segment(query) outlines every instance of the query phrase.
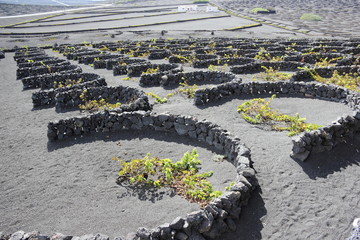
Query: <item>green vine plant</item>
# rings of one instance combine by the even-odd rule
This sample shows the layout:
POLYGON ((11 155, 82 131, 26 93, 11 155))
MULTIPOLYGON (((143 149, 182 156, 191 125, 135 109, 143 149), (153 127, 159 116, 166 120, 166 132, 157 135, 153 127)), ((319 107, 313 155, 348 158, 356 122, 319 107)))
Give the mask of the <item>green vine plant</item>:
POLYGON ((262 61, 266 61, 275 62, 282 61, 284 57, 285 56, 274 56, 274 57, 268 52, 267 51, 265 48, 261 47, 260 48, 259 52, 255 55, 254 59, 260 60, 262 61))
POLYGON ((279 72, 279 69, 274 69, 271 67, 268 68, 264 66, 261 66, 261 68, 265 70, 265 72, 261 72, 258 76, 253 76, 252 79, 254 81, 258 80, 271 81, 271 82, 278 81, 289 80, 292 74, 279 72))
POLYGON ((195 92, 199 89, 197 85, 195 84, 191 85, 186 81, 182 83, 180 83, 180 87, 179 87, 174 91, 166 95, 167 96, 163 98, 156 94, 151 92, 146 93, 146 94, 156 100, 154 101, 161 104, 167 103, 169 98, 173 97, 174 95, 179 94, 186 96, 186 97, 191 99, 194 98, 195 94, 195 92))
MULTIPOLYGON (((187 82, 189 81, 184 81, 186 82, 180 83, 180 87, 176 90, 174 94, 179 93, 184 95, 188 98, 194 98, 195 94, 195 92, 199 89, 197 85, 195 84, 191 85, 187 82)), ((169 97, 169 94, 168 95, 169 97)))
POLYGON ((336 61, 339 60, 343 59, 343 57, 340 57, 328 59, 326 56, 326 58, 322 58, 314 64, 314 66, 319 67, 325 67, 334 66, 336 65, 336 61))
POLYGON ((142 76, 144 74, 152 74, 156 73, 160 71, 159 67, 155 68, 148 68, 146 71, 142 72, 142 76))
POLYGON ((165 187, 170 187, 179 195, 191 202, 197 202, 203 209, 212 200, 223 194, 219 191, 215 191, 208 178, 214 175, 212 171, 203 173, 199 173, 199 166, 201 162, 198 158, 198 153, 196 149, 194 149, 190 152, 186 152, 183 156, 180 161, 174 162, 168 158, 164 159, 153 157, 148 153, 143 159, 134 159, 128 162, 122 160, 117 157, 112 158, 120 163, 121 168, 117 182, 121 184, 125 182, 140 187, 154 187, 158 188, 165 187))
POLYGON ((191 54, 193 55, 186 56, 173 54, 172 56, 177 58, 181 63, 185 64, 187 63, 192 64, 196 61, 198 60, 195 55, 191 54))
POLYGON ((65 82, 64 83, 60 82, 54 81, 53 86, 55 88, 60 88, 69 87, 79 84, 83 82, 83 80, 84 79, 80 78, 77 80, 73 80, 69 79, 65 80, 65 82))
POLYGON ((128 81, 135 81, 136 79, 137 78, 129 77, 123 77, 125 78, 121 78, 121 80, 128 81))
POLYGON ((298 52, 295 48, 295 47, 297 44, 298 43, 294 42, 292 43, 291 44, 291 45, 285 48, 286 51, 291 52, 298 52))
POLYGON ((49 74, 50 73, 52 72, 51 66, 46 64, 42 61, 39 62, 43 67, 44 65, 47 69, 49 74))
POLYGON ((87 97, 87 89, 86 89, 81 93, 80 98, 84 103, 85 104, 80 104, 79 107, 82 110, 91 112, 95 112, 101 110, 108 110, 120 107, 122 103, 118 102, 114 104, 113 104, 106 102, 106 100, 102 98, 103 99, 97 100, 88 100, 87 97))
POLYGON ((163 98, 156 94, 151 92, 147 92, 149 93, 146 93, 146 95, 152 97, 154 99, 155 99, 156 102, 161 104, 166 103, 167 103, 168 99, 167 98, 163 98))
POLYGON ((315 124, 310 124, 305 122, 306 118, 300 118, 299 113, 294 116, 286 115, 276 110, 271 109, 269 105, 276 95, 272 95, 269 101, 267 101, 263 98, 256 98, 249 101, 244 102, 243 104, 239 105, 237 110, 246 121, 252 124, 257 124, 270 125, 272 130, 279 131, 289 131, 288 136, 293 136, 306 131, 316 130, 322 126, 315 124))
POLYGON ((326 84, 333 84, 339 86, 344 87, 350 90, 360 92, 360 78, 359 74, 355 73, 345 73, 341 74, 336 70, 335 70, 330 78, 325 78, 320 76, 314 69, 310 69, 306 67, 302 68, 298 68, 300 69, 308 71, 311 76, 315 81, 326 84))
POLYGON ((223 72, 227 70, 228 68, 228 64, 226 64, 219 66, 210 64, 208 67, 208 70, 211 71, 223 71, 223 72))

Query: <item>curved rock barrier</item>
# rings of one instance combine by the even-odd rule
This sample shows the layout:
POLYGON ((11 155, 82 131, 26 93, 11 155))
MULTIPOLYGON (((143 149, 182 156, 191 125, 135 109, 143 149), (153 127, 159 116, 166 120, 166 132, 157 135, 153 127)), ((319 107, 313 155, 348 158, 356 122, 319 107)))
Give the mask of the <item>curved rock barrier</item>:
MULTIPOLYGON (((329 78, 333 75, 334 71, 336 71, 340 74, 352 73, 356 73, 360 74, 360 66, 337 66, 333 67, 315 67, 308 70, 313 71, 317 73, 320 77, 329 78)), ((307 70, 301 70, 299 71, 298 71, 292 76, 290 80, 293 81, 314 81, 314 79, 310 72, 307 70)))
POLYGON ((214 83, 218 84, 232 81, 236 77, 234 74, 225 72, 217 71, 195 71, 193 72, 163 73, 145 74, 141 75, 140 80, 140 86, 144 86, 148 87, 153 86, 174 86, 184 82, 188 82, 190 84, 197 84, 214 83))
POLYGON ((51 88, 50 90, 42 90, 38 92, 34 92, 32 95, 33 106, 34 108, 42 106, 51 106, 56 104, 57 100, 56 96, 60 96, 57 94, 61 92, 66 92, 74 90, 83 90, 87 88, 95 87, 106 86, 107 84, 104 78, 102 78, 98 77, 97 79, 88 81, 68 87, 56 88, 55 89, 51 88))
POLYGON ((42 55, 38 55, 33 57, 24 56, 20 58, 20 57, 16 59, 16 61, 18 65, 22 63, 29 63, 29 61, 39 62, 42 61, 50 61, 54 59, 54 57, 49 57, 51 56, 40 54, 42 55))
POLYGON ((67 80, 77 80, 82 79, 83 82, 93 81, 99 79, 100 77, 99 75, 92 73, 81 73, 81 69, 79 68, 74 71, 69 71, 47 74, 43 74, 41 75, 28 77, 21 79, 23 86, 24 89, 30 89, 34 88, 49 89, 54 87, 54 82, 65 84, 67 80))
POLYGON ((21 70, 21 68, 26 68, 38 66, 49 65, 55 64, 59 64, 67 62, 67 61, 63 59, 53 58, 47 58, 41 61, 36 61, 32 59, 28 59, 27 62, 23 62, 18 64, 18 66, 21 70))
POLYGON ((202 210, 190 213, 185 217, 177 217, 173 222, 164 224, 152 229, 148 229, 141 227, 133 235, 135 239, 213 239, 230 230, 234 231, 237 227, 234 220, 238 219, 241 211, 241 207, 247 204, 251 192, 258 185, 255 175, 255 170, 251 167, 250 154, 250 150, 235 137, 228 132, 217 125, 205 120, 200 121, 190 116, 186 116, 167 114, 157 114, 141 111, 122 113, 109 112, 105 111, 83 117, 77 117, 48 123, 48 137, 50 141, 54 141, 74 136, 81 136, 89 133, 100 132, 116 132, 124 129, 172 132, 176 134, 189 137, 208 144, 225 153, 228 159, 237 169, 237 176, 234 184, 227 193, 214 200, 202 210))
POLYGON ((106 59, 123 58, 124 56, 125 55, 117 54, 118 55, 105 53, 104 54, 92 55, 88 56, 88 55, 83 56, 78 59, 79 63, 88 64, 86 65, 93 64, 94 64, 95 61, 106 60, 106 59))
POLYGON ((86 56, 93 56, 98 55, 102 52, 96 50, 92 50, 85 48, 81 48, 81 49, 74 51, 67 51, 63 52, 63 53, 69 61, 70 60, 79 60, 81 57, 86 56))
POLYGON ((345 88, 334 85, 329 85, 313 82, 272 82, 260 83, 258 82, 244 83, 234 81, 210 88, 197 90, 195 93, 194 104, 200 105, 219 100, 224 97, 231 96, 252 96, 262 94, 278 94, 282 95, 287 94, 317 98, 325 100, 340 102, 349 107, 354 111, 353 115, 342 118, 331 124, 314 131, 302 133, 292 139, 293 147, 291 155, 294 159, 305 161, 312 152, 321 152, 332 149, 337 144, 343 141, 347 138, 352 138, 355 133, 359 132, 360 128, 360 92, 351 91, 345 88))
POLYGON ((30 76, 45 74, 55 72, 67 71, 76 69, 78 66, 73 65, 69 62, 61 62, 61 63, 46 65, 35 66, 23 68, 18 68, 17 71, 17 79, 19 79, 30 76))
POLYGON ((46 56, 43 50, 38 50, 40 51, 26 52, 15 52, 14 59, 17 62, 22 61, 22 59, 34 58, 39 57, 46 56))
MULTIPOLYGON (((111 86, 109 87, 104 86, 98 87, 87 88, 86 99, 89 100, 99 100, 103 98, 110 102, 120 102, 124 103, 131 102, 139 98, 146 97, 144 92, 135 88, 124 86, 119 86, 115 87, 111 86)), ((71 108, 78 107, 79 104, 84 104, 84 101, 80 97, 84 90, 85 89, 71 89, 73 90, 57 92, 55 96, 55 105, 56 111, 62 111, 67 108, 71 108)))
POLYGON ((193 64, 193 67, 196 68, 206 68, 210 66, 211 65, 225 65, 223 64, 232 65, 241 65, 255 62, 256 61, 252 58, 239 57, 235 58, 229 57, 231 58, 225 58, 211 59, 195 61, 193 64))
POLYGON ((245 74, 263 72, 264 70, 262 67, 278 69, 282 71, 298 71, 299 66, 300 67, 308 67, 311 65, 304 63, 300 62, 284 61, 270 62, 264 61, 260 61, 262 62, 256 61, 258 62, 255 62, 238 66, 234 66, 230 67, 230 71, 233 73, 238 74, 245 74))
POLYGON ((127 74, 130 76, 139 76, 144 72, 145 72, 149 69, 158 69, 158 71, 167 71, 181 67, 177 64, 162 64, 144 63, 145 64, 139 63, 141 64, 136 64, 128 65, 127 68, 127 74))
POLYGON ((171 51, 170 51, 166 49, 164 50, 154 50, 150 51, 150 53, 148 57, 149 60, 163 59, 169 57, 171 55, 171 51))
MULTIPOLYGON (((120 67, 118 66, 124 67, 122 66, 133 64, 149 62, 147 60, 143 59, 136 59, 124 58, 120 58, 122 59, 117 59, 105 60, 106 69, 109 70, 114 70, 114 75, 123 75, 116 72, 118 71, 113 69, 116 67, 120 67), (123 64, 125 65, 120 65, 118 64, 123 64)), ((127 72, 126 67, 124 68, 126 72, 122 74, 127 74, 127 72)), ((94 63, 94 69, 95 67, 95 66, 97 62, 94 63)), ((97 61, 100 62, 102 61, 97 61)))
POLYGON ((323 59, 331 59, 340 58, 332 63, 336 63, 335 64, 340 61, 343 57, 347 57, 343 55, 345 54, 335 53, 320 53, 318 54, 309 54, 305 55, 301 54, 297 54, 289 56, 286 56, 282 59, 285 61, 289 61, 302 62, 312 64, 314 64, 319 61, 323 59))

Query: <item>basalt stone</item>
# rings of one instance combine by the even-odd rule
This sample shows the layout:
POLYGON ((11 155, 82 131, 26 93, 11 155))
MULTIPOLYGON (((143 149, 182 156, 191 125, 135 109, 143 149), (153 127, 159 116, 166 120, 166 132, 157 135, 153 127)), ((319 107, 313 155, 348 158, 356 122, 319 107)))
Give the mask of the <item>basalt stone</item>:
POLYGON ((214 221, 214 217, 211 213, 207 212, 203 212, 205 213, 203 214, 204 218, 202 222, 198 225, 197 230, 201 233, 202 233, 206 232, 210 230, 213 222, 214 221))
POLYGON ((187 126, 184 125, 176 122, 175 121, 174 125, 176 132, 180 135, 186 135, 188 133, 188 129, 187 126))
POLYGON ((138 228, 136 235, 142 240, 144 240, 149 239, 151 234, 149 230, 143 227, 139 227, 141 228, 138 228))
POLYGON ((125 240, 138 240, 138 238, 135 232, 130 232, 132 233, 128 233, 125 238, 125 240))
POLYGON ((220 211, 220 210, 215 204, 211 203, 209 205, 205 207, 205 211, 209 213, 215 217, 217 217, 219 215, 220 211))
POLYGON ((187 215, 186 220, 187 223, 191 226, 196 226, 201 223, 201 222, 204 218, 204 212, 202 211, 197 211, 193 212, 187 215))
POLYGON ((195 230, 194 229, 188 239, 191 240, 207 240, 197 231, 195 230))
POLYGON ((167 239, 171 239, 172 237, 172 231, 170 227, 170 224, 166 223, 159 226, 159 227, 161 231, 160 232, 160 239, 167 240, 167 239))
POLYGON ((292 153, 291 156, 293 159, 301 161, 305 161, 308 157, 310 153, 310 151, 304 151, 306 152, 298 153, 292 153))
POLYGON ((150 230, 151 236, 151 238, 157 238, 159 239, 161 235, 161 229, 160 227, 156 227, 156 228, 150 230))
POLYGON ((203 233, 204 236, 210 238, 210 239, 214 239, 218 237, 223 233, 227 231, 229 228, 227 224, 225 223, 223 219, 219 219, 215 220, 213 225, 210 231, 203 233))
POLYGON ((225 221, 225 222, 231 231, 235 231, 237 229, 236 224, 231 218, 227 218, 225 221))
POLYGON ((9 240, 23 240, 23 238, 25 234, 25 232, 23 231, 18 231, 16 232, 11 235, 9 240))
POLYGON ((182 228, 184 224, 185 220, 183 218, 179 217, 178 217, 174 219, 172 223, 170 223, 169 227, 173 229, 178 230, 182 228))
POLYGON ((112 240, 126 240, 125 237, 121 236, 117 236, 119 237, 116 237, 112 240))
POLYGON ((188 235, 183 232, 178 231, 175 235, 174 238, 176 240, 187 240, 189 239, 188 235))

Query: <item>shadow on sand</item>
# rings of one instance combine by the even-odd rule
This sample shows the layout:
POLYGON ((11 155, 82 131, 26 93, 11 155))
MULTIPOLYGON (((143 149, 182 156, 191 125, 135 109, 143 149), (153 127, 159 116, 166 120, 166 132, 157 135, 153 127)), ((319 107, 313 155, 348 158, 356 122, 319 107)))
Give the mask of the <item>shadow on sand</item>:
POLYGON ((350 139, 345 142, 339 144, 334 148, 330 151, 327 151, 319 153, 311 153, 309 157, 305 162, 297 161, 299 165, 303 168, 304 172, 312 179, 321 178, 327 178, 327 176, 335 172, 339 172, 348 166, 355 165, 360 166, 360 135, 359 133, 354 136, 354 139, 350 139))
POLYGON ((243 207, 240 216, 239 220, 236 220, 237 230, 233 232, 228 232, 215 240, 258 240, 262 239, 261 230, 263 229, 263 225, 260 219, 267 214, 267 210, 266 210, 264 201, 261 195, 262 192, 260 187, 257 187, 252 193, 247 205, 243 207))

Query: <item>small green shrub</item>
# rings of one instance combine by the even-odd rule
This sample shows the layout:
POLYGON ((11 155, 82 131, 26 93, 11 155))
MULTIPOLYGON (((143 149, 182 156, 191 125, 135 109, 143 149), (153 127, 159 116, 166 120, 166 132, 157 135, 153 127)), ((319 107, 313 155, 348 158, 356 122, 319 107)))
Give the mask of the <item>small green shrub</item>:
POLYGON ((161 104, 166 103, 167 103, 167 98, 162 98, 158 95, 154 93, 150 92, 149 92, 145 94, 153 98, 153 100, 154 98, 156 102, 161 104))
POLYGON ((80 104, 79 107, 81 110, 85 110, 91 112, 93 112, 101 110, 108 110, 120 107, 121 105, 122 104, 118 102, 114 104, 109 103, 104 100, 106 99, 94 100, 88 100, 87 97, 87 91, 86 89, 81 93, 80 98, 84 103, 85 104, 80 104))
POLYGON ((261 61, 265 61, 276 62, 281 61, 283 60, 283 56, 271 56, 271 55, 265 48, 261 47, 260 48, 259 52, 255 55, 254 59, 261 60, 261 61))
POLYGON ((304 13, 300 18, 301 20, 310 21, 322 21, 322 20, 321 16, 311 13, 304 13))
POLYGON ((145 71, 141 73, 143 74, 152 74, 156 73, 160 71, 159 67, 155 68, 149 68, 145 71))
POLYGON ((274 81, 278 81, 289 80, 291 76, 291 74, 285 73, 280 73, 278 69, 274 69, 271 67, 268 68, 264 66, 260 66, 265 70, 265 72, 261 72, 258 77, 254 76, 253 75, 252 80, 257 80, 274 81))
POLYGON ((322 58, 313 65, 319 67, 325 67, 334 66, 337 64, 333 62, 337 62, 335 61, 340 60, 344 58, 342 57, 332 58, 328 59, 326 56, 326 58, 322 58))
POLYGON ((360 92, 360 78, 359 74, 355 73, 345 73, 341 74, 336 70, 335 70, 330 78, 325 78, 320 76, 315 70, 311 69, 304 67, 306 68, 300 68, 300 69, 308 71, 311 76, 315 81, 320 82, 326 84, 333 84, 339 86, 344 87, 350 90, 360 92))
POLYGON ((195 84, 191 85, 190 86, 186 80, 185 82, 181 83, 180 82, 180 86, 175 92, 175 93, 179 93, 184 95, 188 97, 186 98, 194 98, 195 94, 195 90, 196 91, 199 89, 197 85, 195 84))
POLYGON ((119 175, 118 182, 121 183, 125 181, 133 185, 157 187, 157 188, 166 187, 170 187, 174 189, 177 194, 192 202, 198 203, 201 207, 205 207, 212 199, 219 197, 222 193, 219 191, 215 191, 208 178, 212 176, 213 172, 198 173, 201 162, 198 158, 198 153, 196 149, 194 149, 190 152, 186 152, 180 161, 174 163, 173 161, 167 158, 163 159, 152 157, 148 153, 143 159, 134 159, 128 162, 122 160, 114 156, 113 159, 119 161, 121 168, 119 175))
POLYGON ((251 13, 255 13, 255 14, 259 12, 270 12, 270 10, 265 8, 254 8, 250 10, 251 13))
POLYGON ((301 118, 297 113, 295 116, 291 116, 283 114, 277 110, 272 110, 269 106, 270 102, 277 96, 273 94, 269 101, 262 98, 256 98, 249 101, 244 102, 243 104, 239 105, 237 110, 246 121, 252 124, 265 124, 270 125, 273 130, 280 131, 289 131, 288 136, 296 135, 302 132, 307 131, 315 130, 321 127, 320 125, 305 123, 306 118, 301 118))
POLYGON ((61 88, 75 86, 73 85, 79 84, 83 82, 83 80, 84 79, 80 78, 77 80, 73 80, 69 79, 65 80, 65 83, 57 82, 55 81, 53 85, 54 88, 61 88))

